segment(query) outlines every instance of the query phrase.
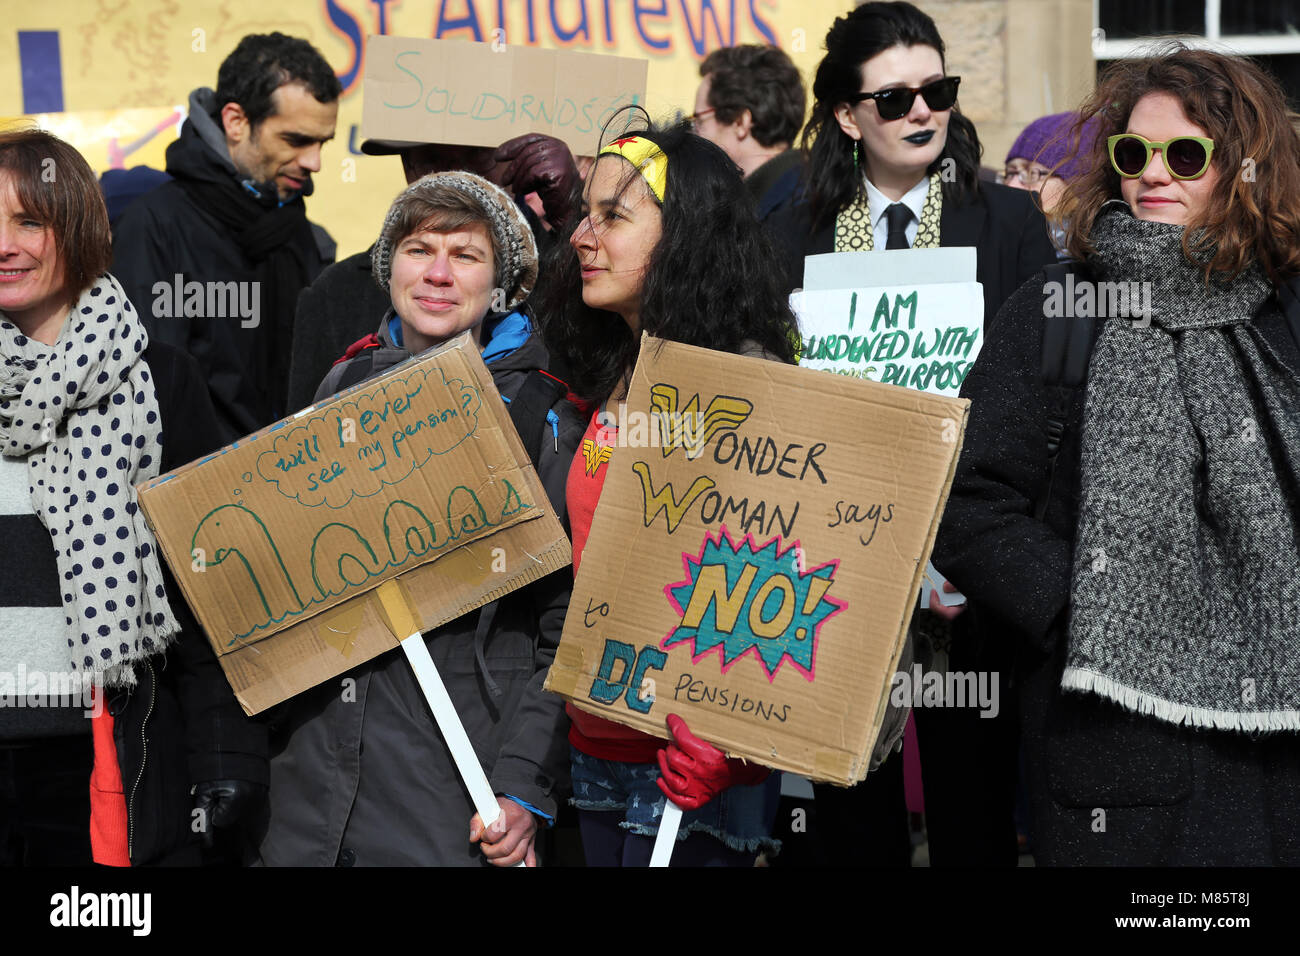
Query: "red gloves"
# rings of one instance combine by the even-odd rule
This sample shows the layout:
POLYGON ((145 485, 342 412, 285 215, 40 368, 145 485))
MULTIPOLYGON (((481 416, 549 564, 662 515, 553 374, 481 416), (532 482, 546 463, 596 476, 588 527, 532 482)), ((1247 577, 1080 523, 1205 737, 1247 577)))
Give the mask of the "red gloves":
POLYGON ((679 716, 671 713, 667 718, 667 725, 674 742, 658 752, 657 759, 662 774, 656 783, 666 796, 685 810, 696 810, 732 785, 752 785, 766 780, 770 769, 735 758, 728 758, 718 749, 694 736, 679 716))

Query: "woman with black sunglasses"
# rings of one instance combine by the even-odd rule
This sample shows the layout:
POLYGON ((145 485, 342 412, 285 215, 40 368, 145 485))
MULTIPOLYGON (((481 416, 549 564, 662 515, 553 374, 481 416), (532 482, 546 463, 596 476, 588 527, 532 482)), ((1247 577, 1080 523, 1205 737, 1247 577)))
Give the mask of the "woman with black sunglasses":
POLYGON ((986 320, 991 320, 1006 297, 1044 264, 1054 260, 1045 222, 1027 195, 978 180, 981 147, 974 126, 956 107, 961 77, 946 75, 943 41, 932 19, 909 3, 870 2, 837 19, 826 36, 826 54, 815 73, 813 111, 802 138, 809 165, 801 205, 773 220, 772 232, 787 252, 790 288, 801 285, 804 256, 822 253, 908 247, 976 246, 978 279, 984 286, 986 320))
POLYGON ((1067 184, 1057 208, 1074 265, 1069 297, 1040 275, 1008 299, 961 394, 972 402, 968 431, 934 559, 979 608, 1007 620, 1019 641, 1022 728, 1034 815, 1035 858, 1039 864, 1206 865, 1300 865, 1300 662, 1295 635, 1300 613, 1300 228, 1300 143, 1277 82, 1248 60, 1174 46, 1165 54, 1114 63, 1080 113, 1097 128, 1079 144, 1083 175, 1067 184), (1040 380, 1053 323, 1082 334, 1084 381, 1075 388, 1050 387, 1040 380))
MULTIPOLYGON (((769 221, 775 239, 786 248, 789 287, 801 286, 804 256, 829 252, 967 246, 977 248, 977 280, 983 285, 986 329, 1006 297, 1055 256, 1044 219, 1026 192, 978 180, 981 147, 974 126, 956 107, 960 77, 946 75, 943 41, 932 19, 911 4, 871 2, 837 19, 826 36, 826 54, 815 73, 813 111, 802 140, 809 159, 804 203, 769 221)), ((1005 703, 997 717, 981 719, 977 711, 915 710, 922 761, 931 863, 937 865, 1015 865, 1017 855, 1014 810, 1016 746, 1010 709, 1005 703)), ((891 758, 864 783, 848 791, 817 785, 819 829, 848 836, 875 865, 909 865, 911 849, 900 759, 891 758)), ((937 611, 916 614, 918 645, 951 646, 947 656, 951 671, 1006 671, 1008 662, 998 655, 1002 635, 980 636, 970 614, 946 623, 937 611)), ((936 665, 927 646, 916 649, 927 670, 936 665)), ((887 284, 887 277, 865 273, 862 284, 887 284)))

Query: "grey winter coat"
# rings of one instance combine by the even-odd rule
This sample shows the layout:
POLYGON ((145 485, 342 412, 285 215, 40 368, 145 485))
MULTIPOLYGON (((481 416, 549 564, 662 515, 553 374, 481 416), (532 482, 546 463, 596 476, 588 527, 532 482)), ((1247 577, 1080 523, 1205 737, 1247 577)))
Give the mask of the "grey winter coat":
MULTIPOLYGON (((396 649, 291 700, 272 734, 270 820, 260 844, 261 862, 266 865, 414 865, 459 866, 487 865, 477 845, 468 841, 474 808, 403 653, 396 649)), ((561 699, 541 690, 562 630, 573 578, 568 567, 425 635, 426 643, 495 793, 516 798, 554 818, 568 772, 567 720, 561 699)), ((564 521, 564 482, 585 426, 574 408, 562 397, 552 408, 560 420, 554 430, 548 422, 538 472, 553 507, 564 521)), ((530 370, 547 367, 546 351, 534 332, 523 345, 488 365, 499 391, 513 399, 530 370)), ((349 364, 369 362, 374 376, 411 356, 389 338, 386 321, 377 334, 380 342, 334 367, 316 398, 331 394, 349 364)))
MULTIPOLYGON (((1300 767, 1294 734, 1256 736, 1182 727, 1132 712, 1094 695, 1062 692, 1072 559, 1081 484, 1080 455, 1086 387, 1071 396, 1064 434, 1044 520, 1035 520, 1032 511, 1049 484, 1047 421, 1053 397, 1041 380, 1044 275, 1026 282, 1006 303, 960 393, 973 402, 964 445, 934 553, 933 562, 967 595, 988 633, 1002 636, 1004 656, 1013 657, 1020 694, 1020 723, 1033 817, 1033 852, 1038 865, 1300 865, 1300 767)), ((1300 353, 1275 300, 1268 299, 1254 323, 1282 364, 1300 370, 1300 353)))

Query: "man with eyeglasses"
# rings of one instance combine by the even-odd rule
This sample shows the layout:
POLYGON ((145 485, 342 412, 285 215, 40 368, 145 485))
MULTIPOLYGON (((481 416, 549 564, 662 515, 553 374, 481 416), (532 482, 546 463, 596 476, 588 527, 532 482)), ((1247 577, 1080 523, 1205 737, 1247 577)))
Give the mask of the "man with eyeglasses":
POLYGON ((776 47, 753 44, 717 49, 708 55, 700 65, 700 82, 691 119, 697 134, 719 145, 741 169, 761 222, 792 201, 802 166, 800 153, 792 147, 803 123, 806 103, 805 89, 797 67, 783 51, 776 47))
POLYGON ((998 179, 1003 184, 1032 191, 1040 191, 1047 179, 1052 178, 1052 171, 1038 162, 1027 161, 1020 158, 1009 160, 998 179))

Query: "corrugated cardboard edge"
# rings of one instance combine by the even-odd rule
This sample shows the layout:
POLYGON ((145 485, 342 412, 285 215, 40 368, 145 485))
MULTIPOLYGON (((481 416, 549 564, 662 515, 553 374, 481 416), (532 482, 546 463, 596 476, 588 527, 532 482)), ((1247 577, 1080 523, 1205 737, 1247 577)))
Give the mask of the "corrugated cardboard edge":
MULTIPOLYGON (((290 644, 252 644, 220 659, 241 706, 248 715, 256 714, 286 699, 289 682, 276 678, 277 674, 288 676, 294 673, 293 659, 300 651, 314 649, 316 644, 324 641, 321 632, 331 615, 317 615, 308 629, 295 636, 286 631, 281 639, 290 638, 290 644), (269 673, 259 682, 235 687, 236 677, 242 670, 245 656, 269 655, 268 659, 260 661, 260 669, 269 673)), ((510 577, 507 584, 496 584, 477 593, 475 597, 440 615, 427 615, 420 596, 419 571, 437 570, 437 560, 398 577, 415 599, 423 631, 427 632, 568 566, 572 560, 569 542, 565 539, 533 556, 536 561, 510 577)), ((399 639, 393 636, 383 624, 378 608, 378 597, 371 591, 332 609, 336 613, 360 603, 362 616, 358 629, 371 631, 386 650, 397 648, 399 639)), ((339 654, 336 667, 316 681, 318 685, 346 673, 364 661, 339 654)), ((473 549, 475 544, 496 546, 490 538, 463 547, 473 549)), ((319 668, 320 658, 312 658, 312 669, 319 668)), ((490 561, 490 546, 483 559, 490 561)))
MULTIPOLYGON (((501 412, 502 434, 538 510, 497 531, 442 554, 389 580, 401 580, 416 595, 425 632, 458 618, 571 563, 571 545, 510 418, 489 370, 480 380, 484 404, 494 400, 501 412), (526 528, 524 553, 533 561, 518 572, 509 572, 458 605, 441 613, 427 613, 426 602, 419 599, 420 580, 447 558, 463 551, 472 554, 486 544, 500 545, 499 535, 526 528)), ((240 687, 236 675, 245 672, 247 659, 264 657, 271 652, 259 646, 270 637, 284 637, 297 628, 303 632, 268 659, 294 656, 305 649, 303 641, 320 642, 319 631, 330 620, 346 614, 355 614, 361 603, 363 628, 382 621, 374 607, 374 590, 381 582, 376 582, 348 600, 307 612, 294 624, 227 652, 210 633, 204 632, 244 711, 251 716, 287 698, 281 681, 265 679, 252 686, 240 687)), ((373 379, 367 379, 245 437, 237 444, 240 448, 361 391, 372 389, 390 377, 400 377, 422 362, 454 350, 466 351, 473 341, 467 332, 398 364, 373 379)), ((186 474, 233 449, 228 446, 136 486, 137 497, 150 530, 155 531, 149 506, 139 493, 186 474)), ((177 554, 159 539, 153 534, 194 617, 204 626, 187 582, 188 576, 174 571, 189 564, 190 556, 177 554)), ((319 684, 364 662, 341 654, 338 668, 315 683, 319 684)), ((388 646, 396 647, 398 642, 384 629, 388 646)), ((490 563, 490 547, 481 562, 490 563)))
MULTIPOLYGON (((826 748, 816 754, 813 768, 784 759, 778 754, 764 754, 736 749, 734 742, 718 739, 712 741, 730 756, 759 762, 774 769, 798 773, 816 781, 842 786, 850 786, 865 779, 871 755, 886 713, 893 674, 897 669, 916 603, 915 599, 907 603, 896 633, 891 663, 886 672, 871 732, 862 753, 826 748)), ((970 400, 932 394, 860 379, 861 387, 868 387, 882 403, 904 411, 914 410, 920 395, 928 402, 948 404, 958 417, 953 452, 923 547, 913 572, 911 592, 919 596, 925 566, 930 557, 951 489, 964 440, 970 405, 970 400)), ((547 676, 544 689, 558 694, 582 711, 607 719, 611 710, 591 704, 577 694, 580 672, 576 669, 558 668, 553 666, 547 676)), ((669 740, 666 726, 638 726, 634 729, 669 740)), ((728 356, 732 359, 759 362, 766 368, 771 362, 750 356, 728 356)), ((652 347, 660 341, 644 333, 642 348, 652 347)), ((673 342, 675 347, 704 352, 708 350, 673 342)), ((644 364, 639 364, 634 376, 643 376, 644 364)), ((620 449, 616 448, 612 455, 618 456, 620 449)), ((612 457, 610 467, 616 463, 612 457)))
MULTIPOLYGON (((919 596, 925 567, 930 558, 950 493, 964 441, 965 431, 969 415, 970 401, 965 399, 949 399, 945 400, 954 402, 960 413, 954 451, 925 542, 912 578, 912 593, 919 596)), ((869 760, 880 732, 888 708, 893 675, 896 671, 918 601, 914 600, 907 603, 896 641, 893 657, 880 698, 869 743, 865 751, 850 765, 847 786, 865 780, 868 773, 869 760)), ((814 775, 813 779, 843 785, 847 783, 833 777, 821 778, 814 775)))

